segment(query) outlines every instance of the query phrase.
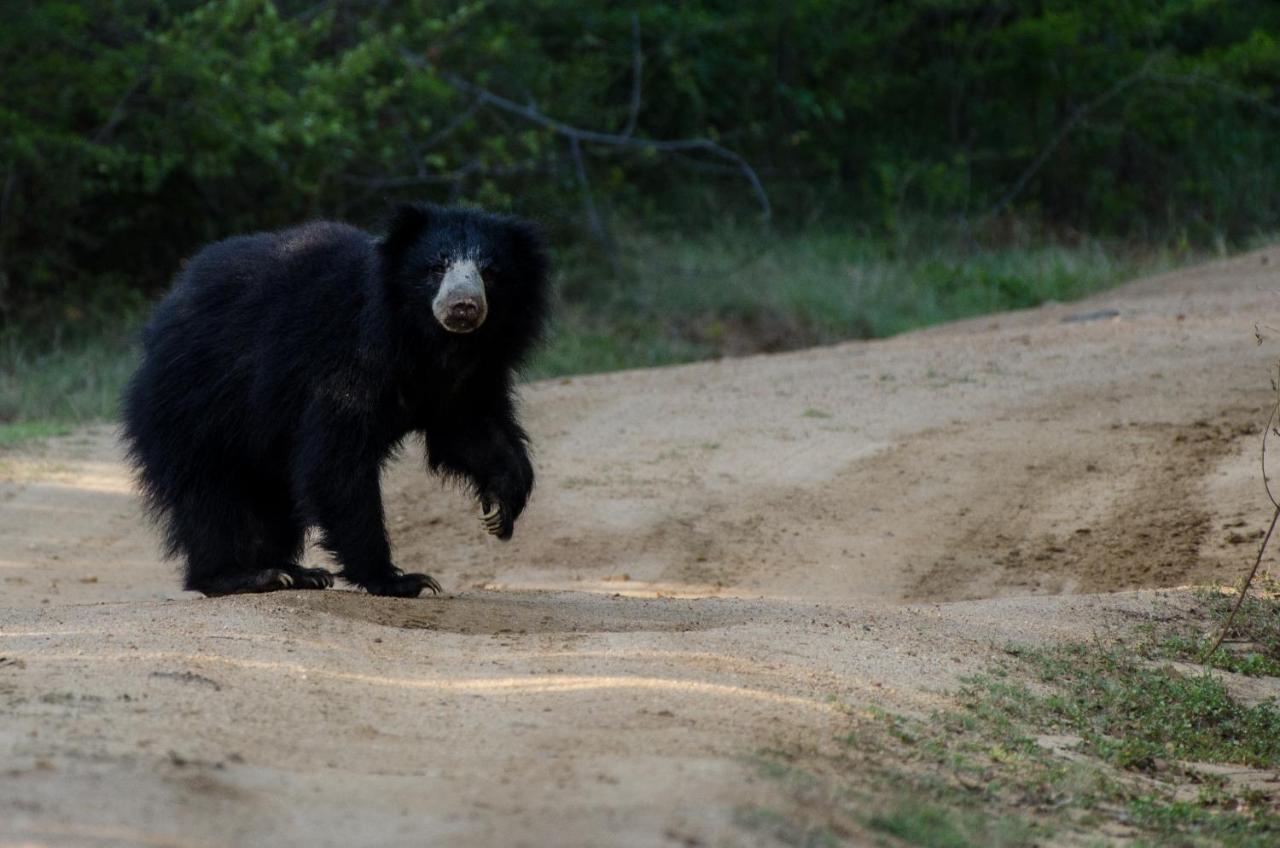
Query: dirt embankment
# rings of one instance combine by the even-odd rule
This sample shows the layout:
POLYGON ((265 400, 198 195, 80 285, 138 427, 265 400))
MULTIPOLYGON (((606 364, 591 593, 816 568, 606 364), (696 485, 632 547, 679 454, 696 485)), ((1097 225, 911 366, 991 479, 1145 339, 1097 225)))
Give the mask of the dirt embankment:
POLYGON ((964 674, 985 666, 996 645, 1094 634, 1151 607, 1152 594, 1087 595, 1231 579, 1244 567, 1269 509, 1259 490, 1256 437, 1269 401, 1268 349, 1254 346, 1251 327, 1274 311, 1280 276, 1263 252, 1131 285, 1087 302, 971 321, 881 342, 537 384, 525 390, 526 415, 538 449, 539 491, 510 545, 486 538, 467 499, 425 477, 415 444, 386 476, 387 513, 400 564, 435 574, 452 595, 401 602, 336 591, 203 600, 176 591, 172 567, 158 560, 154 534, 142 523, 111 427, 0 455, 0 844, 169 845, 296 844, 749 844, 773 838, 746 825, 741 810, 783 802, 750 761, 762 747, 821 746, 839 730, 848 704, 925 712, 964 674), (1066 321, 1102 309, 1111 317, 1066 321))

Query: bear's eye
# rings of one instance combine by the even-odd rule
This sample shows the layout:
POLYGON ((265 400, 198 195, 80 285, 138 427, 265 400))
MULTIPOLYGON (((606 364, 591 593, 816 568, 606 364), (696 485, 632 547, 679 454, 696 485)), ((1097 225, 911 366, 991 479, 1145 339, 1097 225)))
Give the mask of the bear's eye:
POLYGON ((486 285, 492 285, 496 278, 496 272, 493 267, 485 265, 480 270, 481 278, 486 285))

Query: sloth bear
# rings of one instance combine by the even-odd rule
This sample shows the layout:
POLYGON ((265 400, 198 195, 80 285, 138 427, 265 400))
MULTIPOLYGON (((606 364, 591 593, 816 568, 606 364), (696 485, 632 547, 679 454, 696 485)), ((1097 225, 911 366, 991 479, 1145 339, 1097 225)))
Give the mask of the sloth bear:
POLYGON ((210 596, 291 588, 322 589, 334 584, 330 571, 299 566, 306 529, 318 526, 321 544, 338 560, 341 577, 377 595, 412 597, 441 586, 428 574, 403 572, 392 564, 380 495, 380 469, 409 433, 423 433, 429 469, 466 481, 480 502, 485 529, 508 540, 535 483, 525 434, 513 408, 513 374, 542 335, 549 307, 547 254, 538 231, 527 222, 473 210, 418 204, 399 207, 381 239, 343 223, 317 222, 277 232, 236 237, 208 246, 189 261, 143 331, 143 357, 124 397, 124 434, 149 512, 165 530, 166 553, 185 558, 185 587, 210 596))

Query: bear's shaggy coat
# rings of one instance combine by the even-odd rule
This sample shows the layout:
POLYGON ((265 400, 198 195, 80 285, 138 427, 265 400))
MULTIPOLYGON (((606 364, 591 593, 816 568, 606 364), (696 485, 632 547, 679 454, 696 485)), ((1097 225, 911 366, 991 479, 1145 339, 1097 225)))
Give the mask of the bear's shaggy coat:
POLYGON ((278 232, 235 237, 206 247, 189 261, 143 331, 143 359, 124 397, 124 431, 147 504, 164 529, 168 554, 185 558, 185 587, 210 595, 333 585, 330 572, 299 567, 307 527, 319 527, 321 543, 341 565, 340 576, 378 595, 412 596, 441 587, 427 574, 403 573, 392 564, 378 483, 382 465, 410 432, 424 434, 429 468, 468 481, 486 512, 491 533, 508 539, 534 484, 527 443, 513 406, 513 375, 543 331, 549 306, 547 253, 537 231, 526 222, 471 210, 412 204, 399 209, 382 239, 341 223, 317 222, 278 232), (481 321, 467 333, 439 317, 442 279, 456 279, 462 266, 478 300, 451 307, 466 322, 481 321))

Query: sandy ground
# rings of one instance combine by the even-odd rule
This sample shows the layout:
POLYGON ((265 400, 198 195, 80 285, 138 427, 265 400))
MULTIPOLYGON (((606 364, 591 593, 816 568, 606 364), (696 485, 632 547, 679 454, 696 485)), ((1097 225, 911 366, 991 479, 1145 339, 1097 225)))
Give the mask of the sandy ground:
POLYGON ((436 575, 449 595, 401 601, 336 590, 207 600, 177 590, 173 565, 158 560, 155 534, 142 522, 112 427, 0 453, 0 845, 772 845, 742 812, 787 803, 752 759, 759 750, 820 747, 839 733, 851 710, 871 706, 924 715, 1009 643, 1077 638, 1122 627, 1181 596, 1169 587, 1232 580, 1247 566, 1270 510, 1260 491, 1257 457, 1274 345, 1255 346, 1252 329, 1280 307, 1280 248, 1140 282, 1088 301, 965 322, 885 341, 535 384, 524 391, 526 417, 537 447, 540 488, 510 544, 484 536, 473 504, 423 473, 420 445, 410 444, 385 479, 387 511, 400 565, 436 575))

